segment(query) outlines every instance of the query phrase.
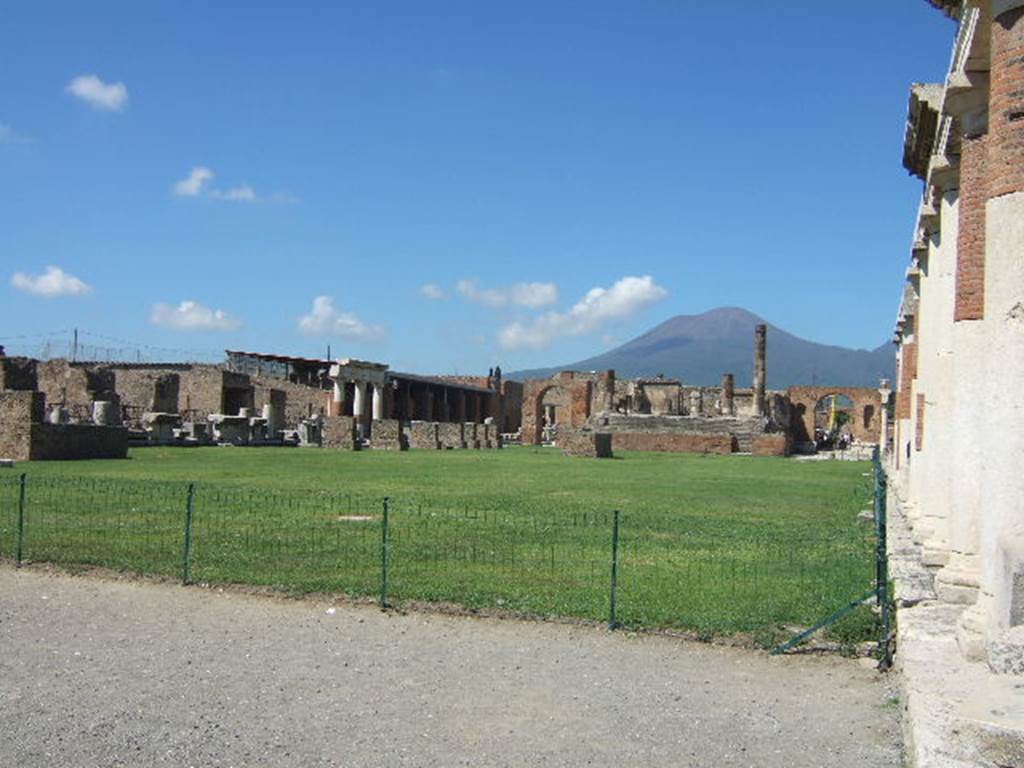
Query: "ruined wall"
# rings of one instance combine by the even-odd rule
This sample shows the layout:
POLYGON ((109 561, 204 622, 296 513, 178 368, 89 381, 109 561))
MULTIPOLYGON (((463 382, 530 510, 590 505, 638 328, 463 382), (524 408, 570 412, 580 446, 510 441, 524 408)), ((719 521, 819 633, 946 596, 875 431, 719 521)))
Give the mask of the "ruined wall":
POLYGON ((387 450, 394 451, 407 450, 409 446, 403 430, 402 421, 391 419, 372 421, 371 445, 374 450, 387 450))
POLYGON ((81 363, 75 363, 62 359, 56 359, 36 363, 36 368, 39 390, 45 393, 47 401, 50 405, 60 405, 67 409, 71 418, 80 421, 90 420, 92 403, 96 400, 111 400, 114 396, 115 386, 114 373, 107 367, 81 363))
POLYGON ((520 382, 507 380, 502 382, 503 417, 499 424, 500 430, 509 433, 515 432, 520 429, 522 424, 524 385, 520 382))
POLYGON ((654 432, 610 432, 613 451, 645 451, 691 453, 726 455, 733 453, 737 448, 735 438, 728 434, 710 434, 654 432))
POLYGON ((0 457, 18 460, 29 460, 31 453, 31 424, 43 422, 45 413, 45 396, 39 391, 0 391, 0 457))
POLYGON ((567 429, 560 433, 558 439, 558 446, 566 456, 597 458, 613 458, 612 436, 607 433, 599 433, 584 429, 567 429))
POLYGON ((441 448, 440 442, 438 438, 438 424, 435 422, 427 422, 413 421, 409 427, 409 440, 410 448, 415 449, 436 450, 441 448))
POLYGON ((820 400, 826 396, 839 394, 848 397, 853 403, 850 426, 855 440, 870 443, 877 443, 880 437, 881 417, 881 396, 878 390, 869 388, 820 387, 800 386, 788 388, 787 393, 791 406, 792 421, 791 428, 793 439, 797 442, 813 442, 815 430, 815 407, 820 400))
POLYGON ((38 388, 37 363, 34 359, 22 357, 0 357, 0 390, 34 390, 38 388))
POLYGON ((441 448, 448 449, 462 449, 466 448, 464 433, 465 427, 464 423, 456 423, 442 422, 437 424, 437 432, 438 438, 441 448))
POLYGON ((755 437, 752 443, 752 454, 756 456, 778 456, 782 457, 789 456, 791 452, 791 438, 786 434, 777 433, 773 434, 767 434, 755 437))
MULTIPOLYGON (((543 417, 543 406, 545 402, 557 405, 560 409, 561 427, 579 428, 584 426, 592 411, 596 396, 598 403, 608 399, 610 389, 607 374, 568 372, 560 373, 550 379, 529 380, 523 383, 522 440, 524 445, 536 445, 542 443, 543 417)), ((614 382, 614 374, 609 372, 611 376, 614 382)))
POLYGON ((357 449, 355 420, 348 416, 334 416, 324 418, 322 425, 322 447, 340 450, 353 450, 357 449))

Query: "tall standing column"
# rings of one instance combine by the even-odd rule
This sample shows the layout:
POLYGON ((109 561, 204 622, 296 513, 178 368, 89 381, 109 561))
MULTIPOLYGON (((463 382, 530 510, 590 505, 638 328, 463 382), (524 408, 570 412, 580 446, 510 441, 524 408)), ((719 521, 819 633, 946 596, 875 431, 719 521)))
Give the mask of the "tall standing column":
POLYGON ((377 383, 373 383, 372 408, 372 416, 373 420, 380 420, 384 418, 384 389, 383 384, 377 383))
POLYGON ((735 389, 733 373, 727 373, 723 375, 722 382, 721 415, 731 416, 735 414, 734 395, 735 389))
POLYGON ((766 325, 758 324, 755 329, 755 342, 753 384, 753 414, 757 416, 765 416, 765 410, 766 351, 766 325))

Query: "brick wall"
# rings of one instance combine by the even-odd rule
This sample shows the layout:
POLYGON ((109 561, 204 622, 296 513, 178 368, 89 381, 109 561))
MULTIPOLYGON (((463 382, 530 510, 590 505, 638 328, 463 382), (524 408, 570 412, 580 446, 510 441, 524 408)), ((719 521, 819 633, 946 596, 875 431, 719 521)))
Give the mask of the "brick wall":
POLYGON ((901 347, 901 366, 899 388, 896 398, 895 413, 895 419, 910 419, 912 412, 912 383, 917 374, 917 342, 905 342, 901 347))
POLYGON ((963 138, 960 165, 960 190, 954 321, 959 321, 984 319, 985 238, 987 187, 987 136, 981 136, 974 138, 963 138))
POLYGON ((756 456, 788 456, 791 451, 791 440, 786 434, 765 434, 753 438, 752 445, 752 454, 756 456))
POLYGON ((996 197, 1024 190, 1024 87, 1024 7, 1002 13, 992 24, 988 148, 989 196, 996 197))
POLYGON ((614 451, 646 451, 715 454, 725 455, 733 453, 735 449, 735 438, 728 434, 653 433, 629 432, 614 432, 612 436, 612 447, 614 451))

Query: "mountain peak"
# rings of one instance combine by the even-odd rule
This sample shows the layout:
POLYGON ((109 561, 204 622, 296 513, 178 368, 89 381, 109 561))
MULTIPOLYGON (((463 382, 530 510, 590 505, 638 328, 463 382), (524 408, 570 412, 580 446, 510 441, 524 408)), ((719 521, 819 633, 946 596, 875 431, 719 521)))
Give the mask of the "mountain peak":
POLYGON ((748 386, 752 377, 754 327, 762 322, 769 326, 767 355, 768 363, 768 386, 775 389, 802 384, 861 386, 877 386, 880 378, 894 378, 895 357, 888 345, 869 351, 824 345, 799 338, 773 325, 747 309, 729 306, 715 308, 699 314, 674 316, 621 346, 595 357, 562 366, 510 373, 509 378, 543 378, 561 370, 590 370, 615 369, 620 377, 627 378, 664 374, 691 384, 709 386, 720 383, 722 373, 734 373, 738 386, 748 386))

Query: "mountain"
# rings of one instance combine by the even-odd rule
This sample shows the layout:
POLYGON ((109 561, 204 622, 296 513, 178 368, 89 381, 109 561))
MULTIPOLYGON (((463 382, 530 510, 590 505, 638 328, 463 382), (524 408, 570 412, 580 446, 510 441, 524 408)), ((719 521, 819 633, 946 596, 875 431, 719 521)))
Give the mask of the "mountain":
POLYGON ((595 370, 614 369, 620 378, 663 375, 692 384, 710 386, 719 384, 723 373, 734 372, 737 387, 750 386, 752 380, 754 329, 759 322, 767 324, 767 386, 771 389, 783 389, 792 385, 835 385, 877 387, 881 378, 895 379, 895 355, 891 345, 886 343, 873 350, 852 349, 815 343, 792 335, 742 308, 726 307, 714 309, 698 315, 680 315, 669 319, 633 340, 598 356, 556 367, 518 371, 506 374, 509 379, 545 378, 563 370, 595 370))

